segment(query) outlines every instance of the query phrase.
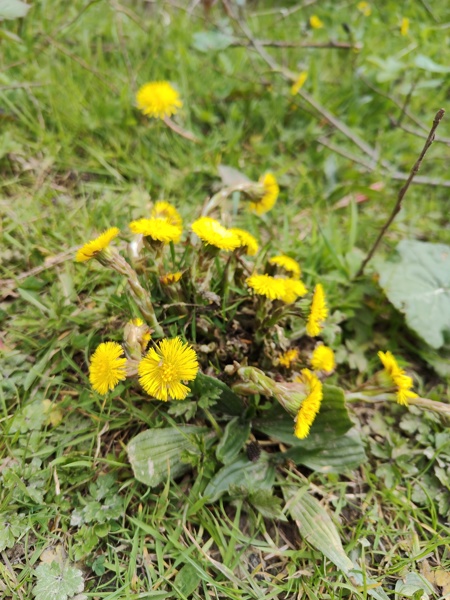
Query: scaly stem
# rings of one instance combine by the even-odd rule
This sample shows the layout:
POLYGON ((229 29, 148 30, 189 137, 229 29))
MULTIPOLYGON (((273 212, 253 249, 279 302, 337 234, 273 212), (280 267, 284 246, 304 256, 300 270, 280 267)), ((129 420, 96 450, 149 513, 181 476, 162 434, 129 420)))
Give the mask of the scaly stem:
MULTIPOLYGON (((408 404, 417 406, 424 409, 444 415, 450 416, 450 405, 429 399, 420 397, 408 398, 408 404)), ((395 397, 394 394, 385 393, 371 396, 357 392, 353 393, 346 393, 345 395, 346 401, 353 402, 361 401, 371 403, 376 403, 386 401, 395 401, 395 397)))

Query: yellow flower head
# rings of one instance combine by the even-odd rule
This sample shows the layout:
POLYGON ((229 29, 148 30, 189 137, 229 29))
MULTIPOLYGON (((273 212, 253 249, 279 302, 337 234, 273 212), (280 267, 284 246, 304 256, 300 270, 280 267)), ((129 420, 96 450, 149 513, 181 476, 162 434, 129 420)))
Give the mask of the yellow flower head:
POLYGON ((410 22, 409 18, 405 17, 403 17, 401 22, 400 29, 400 33, 402 36, 406 36, 408 34, 409 30, 410 22))
POLYGON ((161 284, 166 286, 175 284, 176 283, 180 280, 182 276, 182 272, 176 272, 174 273, 169 273, 160 277, 160 280, 161 284))
POLYGON ((89 370, 89 380, 94 390, 104 396, 108 391, 114 389, 118 383, 126 378, 126 358, 121 358, 124 352, 120 344, 113 342, 106 342, 100 344, 92 355, 89 370))
POLYGON ((311 337, 315 337, 319 335, 321 331, 323 322, 324 322, 328 315, 328 311, 325 298, 325 294, 322 286, 320 283, 315 286, 314 294, 306 327, 307 334, 311 337))
POLYGON ((90 260, 106 249, 112 240, 119 235, 120 231, 116 226, 107 230, 97 238, 86 243, 77 251, 75 260, 78 262, 82 262, 90 260))
POLYGON ((383 365, 386 372, 392 380, 397 389, 396 395, 398 404, 408 405, 408 399, 410 399, 418 397, 416 393, 410 390, 413 386, 413 379, 407 375, 404 370, 400 368, 394 356, 388 351, 384 353, 380 351, 378 355, 383 365))
POLYGON ((265 213, 272 209, 277 200, 279 192, 279 187, 276 179, 270 172, 260 177, 259 182, 262 185, 263 193, 260 199, 250 202, 250 208, 255 212, 260 215, 265 213))
POLYGON ((211 245, 223 250, 230 251, 234 250, 242 245, 241 240, 236 234, 224 227, 215 219, 208 217, 199 217, 191 226, 192 231, 204 242, 209 245, 211 245))
POLYGON ((278 357, 278 364, 286 368, 290 368, 292 363, 296 361, 299 357, 299 353, 298 349, 294 348, 288 350, 278 357))
POLYGON ((324 345, 318 345, 314 350, 311 359, 311 364, 312 368, 316 371, 323 371, 327 373, 331 373, 335 368, 336 366, 334 353, 332 349, 324 345))
POLYGON ((255 274, 246 279, 247 284, 256 294, 264 296, 272 300, 280 300, 284 297, 286 290, 283 279, 275 278, 265 274, 255 274))
POLYGON ((316 15, 312 15, 309 20, 310 26, 314 29, 324 28, 324 24, 322 20, 316 15))
POLYGON ((301 88, 302 88, 306 81, 308 76, 308 72, 306 71, 302 71, 294 83, 291 88, 291 93, 292 95, 296 95, 301 88))
POLYGON ((256 239, 251 234, 244 230, 238 228, 234 228, 229 230, 231 232, 235 234, 239 239, 241 243, 240 247, 244 248, 246 254, 250 256, 254 256, 257 252, 259 247, 256 239))
POLYGON ((301 270, 299 264, 292 258, 288 256, 284 255, 279 255, 269 259, 269 263, 276 266, 280 267, 292 275, 293 278, 298 279, 301 274, 301 270))
POLYGON ((319 411, 323 397, 323 389, 322 384, 318 377, 308 369, 303 369, 300 376, 296 380, 306 385, 308 390, 308 395, 303 401, 297 414, 294 433, 297 438, 302 439, 306 438, 309 434, 310 428, 314 421, 319 411))
POLYGON ((166 81, 160 81, 156 82, 151 82, 147 83, 140 88, 136 95, 137 106, 142 113, 150 117, 162 119, 169 117, 177 112, 182 105, 178 92, 166 81))
POLYGON ((130 222, 129 226, 132 232, 136 234, 141 234, 145 237, 149 237, 154 240, 167 244, 171 242, 176 243, 180 241, 182 231, 181 227, 173 225, 164 218, 153 218, 147 219, 144 218, 130 222))
POLYGON ((284 292, 282 298, 283 301, 288 304, 292 303, 296 301, 298 297, 304 296, 308 292, 303 282, 297 279, 289 279, 282 279, 284 287, 284 292))
POLYGON ((357 8, 363 15, 367 17, 371 15, 372 11, 371 7, 369 3, 365 1, 362 1, 357 4, 357 8))
POLYGON ((151 396, 159 400, 166 401, 170 399, 182 400, 186 398, 190 388, 180 382, 185 381, 191 381, 195 379, 199 368, 196 352, 187 343, 183 343, 180 338, 166 339, 159 342, 155 348, 151 348, 139 364, 138 369, 139 381, 144 390, 151 396))
POLYGON ((183 224, 181 216, 175 207, 165 200, 156 202, 151 211, 151 217, 158 219, 165 219, 169 223, 181 229, 183 224))

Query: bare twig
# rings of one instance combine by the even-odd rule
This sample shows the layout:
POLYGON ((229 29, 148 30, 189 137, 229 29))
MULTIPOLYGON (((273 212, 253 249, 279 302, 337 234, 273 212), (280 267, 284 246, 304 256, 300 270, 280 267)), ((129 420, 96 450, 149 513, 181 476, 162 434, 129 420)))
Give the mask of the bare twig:
MULTIPOLYGON (((271 40, 258 40, 258 42, 261 46, 277 48, 303 48, 326 49, 343 49, 347 50, 359 47, 347 42, 338 42, 330 41, 326 43, 306 42, 295 42, 271 40)), ((247 47, 252 45, 252 42, 245 40, 234 40, 230 45, 234 47, 247 47)))
POLYGON ((403 200, 410 185, 420 168, 425 155, 434 141, 435 132, 441 121, 445 113, 444 109, 440 109, 436 114, 430 131, 427 139, 418 159, 414 165, 406 182, 399 192, 396 203, 390 216, 382 228, 376 240, 360 267, 356 275, 357 278, 362 275, 366 266, 373 256, 377 249, 384 235, 401 209, 403 200))
POLYGON ((182 137, 198 144, 199 139, 192 133, 184 129, 178 125, 167 116, 164 119, 164 123, 173 131, 182 137))

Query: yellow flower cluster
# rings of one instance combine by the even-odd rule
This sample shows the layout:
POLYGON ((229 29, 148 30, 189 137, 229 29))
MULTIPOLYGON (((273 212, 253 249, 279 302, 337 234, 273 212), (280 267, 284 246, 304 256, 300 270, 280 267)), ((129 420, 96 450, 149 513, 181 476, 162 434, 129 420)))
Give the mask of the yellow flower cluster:
POLYGON ((258 251, 259 247, 258 243, 255 237, 246 231, 238 228, 233 228, 228 231, 234 234, 239 238, 240 242, 240 246, 244 251, 247 255, 252 256, 256 255, 258 251))
POLYGON ((279 194, 279 187, 276 179, 272 173, 267 173, 259 178, 259 182, 262 187, 262 194, 260 198, 250 202, 250 207, 256 214, 260 215, 265 213, 272 209, 276 202, 279 194))
POLYGON ((297 360, 299 356, 299 352, 298 349, 294 348, 288 350, 281 355, 278 359, 278 363, 282 366, 286 368, 290 368, 292 364, 293 363, 297 360))
POLYGON ((131 222, 129 226, 132 232, 136 234, 140 234, 155 241, 165 244, 169 244, 170 242, 177 243, 180 241, 182 233, 182 219, 176 208, 166 201, 158 201, 152 209, 150 218, 143 218, 131 222))
POLYGON ((196 220, 191 226, 192 231, 205 243, 223 250, 230 251, 234 250, 242 245, 240 237, 235 233, 223 226, 216 220, 212 218, 204 216, 196 220))
POLYGON ((271 300, 281 300, 286 303, 290 303, 294 302, 300 297, 306 294, 307 290, 303 283, 299 280, 279 278, 264 274, 255 274, 246 279, 249 287, 258 295, 264 296, 271 300))
POLYGON ((107 230, 97 238, 86 243, 77 252, 75 258, 76 262, 85 262, 97 256, 108 247, 112 240, 119 235, 120 231, 117 227, 112 227, 107 230))
POLYGON ((307 334, 311 337, 315 337, 319 335, 322 329, 323 322, 324 322, 328 315, 328 309, 326 304, 325 295, 322 285, 319 282, 315 287, 312 303, 306 327, 307 334))
POLYGON ((138 91, 136 95, 137 106, 143 114, 153 118, 163 119, 176 113, 182 106, 182 102, 177 91, 166 81, 157 81, 144 84, 138 91))
POLYGON ((279 255, 269 259, 269 263, 276 266, 280 267, 285 271, 291 274, 292 278, 298 279, 301 274, 301 269, 297 261, 290 257, 285 255, 279 255))
POLYGON ((297 414, 294 433, 297 438, 302 439, 306 438, 315 419, 319 411, 323 397, 323 389, 322 384, 318 377, 308 369, 303 369, 300 376, 296 380, 306 385, 308 390, 308 395, 303 401, 297 414))
POLYGON ((410 389, 413 387, 413 381, 411 377, 407 375, 404 370, 399 367, 397 361, 390 351, 384 352, 379 351, 378 355, 383 365, 386 372, 397 388, 396 397, 399 404, 407 406, 408 404, 408 400, 419 396, 410 389))

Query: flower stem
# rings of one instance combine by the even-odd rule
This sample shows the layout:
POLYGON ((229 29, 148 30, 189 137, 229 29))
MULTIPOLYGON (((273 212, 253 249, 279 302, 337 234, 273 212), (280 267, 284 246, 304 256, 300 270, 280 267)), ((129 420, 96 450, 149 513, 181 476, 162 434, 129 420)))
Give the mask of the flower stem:
MULTIPOLYGON (((450 405, 442 402, 436 401, 427 398, 417 397, 408 399, 408 404, 417 406, 424 409, 444 415, 450 415, 450 405)), ((345 395, 347 402, 354 402, 361 401, 370 403, 374 403, 386 401, 395 401, 395 397, 394 394, 385 393, 371 396, 356 392, 357 393, 346 393, 345 395)))

